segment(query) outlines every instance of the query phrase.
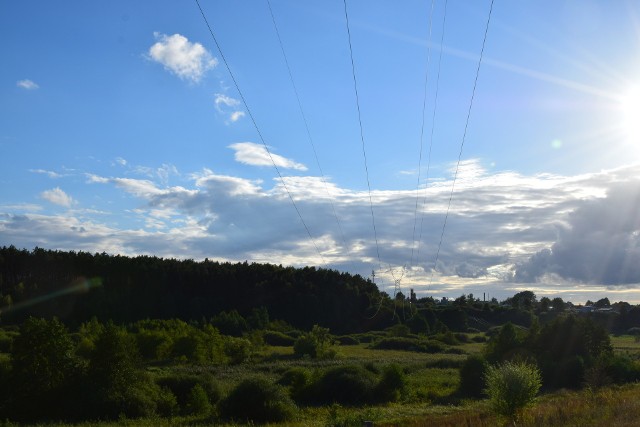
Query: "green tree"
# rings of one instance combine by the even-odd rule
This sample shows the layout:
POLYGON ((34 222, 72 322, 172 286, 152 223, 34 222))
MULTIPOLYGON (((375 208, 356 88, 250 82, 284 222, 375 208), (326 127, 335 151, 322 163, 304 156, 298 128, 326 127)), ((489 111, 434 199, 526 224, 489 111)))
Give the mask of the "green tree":
POLYGON ((551 305, 555 311, 562 312, 566 309, 566 305, 562 298, 558 297, 556 297, 551 301, 551 305))
POLYGON ((500 415, 506 416, 515 421, 523 408, 532 403, 542 384, 540 372, 538 368, 534 365, 523 362, 505 362, 504 364, 488 367, 485 375, 486 387, 485 391, 489 397, 493 409, 500 415))
POLYGON ((74 365, 73 352, 74 346, 66 328, 56 317, 50 321, 31 317, 20 327, 20 334, 14 339, 12 357, 12 372, 15 377, 16 385, 21 391, 33 397, 52 391, 63 385, 74 365))
POLYGON ((80 372, 79 366, 73 355, 74 346, 66 327, 57 319, 48 320, 31 317, 22 324, 19 335, 15 339, 13 343, 11 381, 15 415, 20 418, 28 419, 49 418, 58 418, 66 416, 69 402, 74 400, 75 392, 73 385, 80 372), (32 404, 38 402, 37 406, 32 404))

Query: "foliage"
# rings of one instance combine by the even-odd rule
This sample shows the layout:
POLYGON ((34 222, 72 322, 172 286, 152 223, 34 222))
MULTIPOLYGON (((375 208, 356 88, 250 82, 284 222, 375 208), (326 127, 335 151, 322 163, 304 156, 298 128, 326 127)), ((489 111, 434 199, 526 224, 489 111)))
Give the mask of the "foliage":
POLYGON ((266 344, 274 346, 293 346, 295 339, 281 332, 275 331, 268 331, 263 332, 263 339, 266 344))
MULTIPOLYGON (((204 391, 208 403, 213 404, 218 402, 222 396, 221 388, 217 380, 209 373, 195 375, 181 373, 161 377, 157 379, 157 383, 162 387, 168 389, 175 396, 177 404, 183 414, 190 413, 195 403, 191 402, 191 409, 189 402, 194 399, 193 392, 194 388, 199 387, 197 393, 201 394, 199 390, 204 391)), ((199 400, 202 396, 197 396, 199 400)))
POLYGON ((287 394, 285 389, 261 377, 255 377, 243 381, 234 388, 227 397, 220 402, 220 414, 224 419, 257 423, 280 422, 291 419, 295 415, 297 408, 287 394))
POLYGON ((39 299, 48 295, 67 294, 56 298, 44 299, 38 304, 21 310, 3 311, 3 321, 23 322, 29 315, 51 317, 57 314, 66 322, 77 324, 87 321, 93 316, 126 325, 144 319, 168 319, 177 318, 188 320, 212 319, 221 329, 229 327, 229 333, 239 336, 249 328, 261 328, 272 319, 279 319, 301 329, 310 329, 313 324, 321 324, 341 333, 360 332, 363 328, 362 319, 380 299, 380 292, 374 283, 359 276, 328 269, 285 267, 271 264, 237 263, 167 259, 149 256, 126 257, 98 253, 53 251, 37 248, 32 251, 22 250, 10 247, 0 247, 0 280, 4 300, 16 305, 23 301, 39 299))
POLYGON ((423 339, 396 337, 392 338, 383 338, 376 341, 371 347, 374 349, 399 350, 412 351, 428 353, 441 353, 446 351, 446 347, 444 345, 437 341, 423 339))
POLYGON ((314 325, 311 331, 299 337, 294 344, 294 354, 299 357, 308 356, 312 358, 330 358, 336 355, 329 350, 333 340, 329 334, 329 329, 314 325))
POLYGON ((464 362, 460 368, 460 378, 459 391, 461 395, 469 397, 481 397, 486 386, 485 381, 485 374, 489 365, 482 355, 470 355, 464 362))
POLYGON ((66 393, 73 398, 77 389, 74 383, 80 374, 80 367, 73 355, 74 346, 66 327, 56 318, 49 320, 34 318, 30 318, 20 327, 20 333, 15 339, 13 344, 11 378, 13 400, 11 405, 14 416, 24 419, 55 418, 64 418, 70 409, 65 403, 64 398, 66 393), (34 401, 38 402, 37 406, 32 405, 34 401))
POLYGON ((500 365, 489 366, 486 371, 485 377, 486 385, 486 392, 489 397, 492 407, 497 413, 514 419, 523 408, 532 403, 542 384, 540 372, 538 368, 534 365, 522 362, 506 362, 500 365))
POLYGON ((376 377, 373 373, 357 365, 346 365, 327 369, 318 380, 310 385, 311 388, 309 398, 315 403, 337 403, 345 405, 359 405, 373 402, 375 398, 376 377))
POLYGON ((381 377, 374 391, 376 399, 383 402, 398 401, 405 391, 407 382, 405 373, 400 365, 394 364, 383 367, 383 369, 381 377))
POLYGON ((194 415, 205 416, 210 414, 213 408, 209 400, 206 392, 200 384, 196 384, 190 391, 186 401, 186 413, 194 415))
POLYGON ((252 346, 251 342, 249 340, 241 338, 228 337, 224 343, 224 351, 229 360, 229 363, 234 364, 238 364, 243 363, 247 361, 251 358, 252 346))
POLYGON ((228 311, 223 311, 211 318, 210 323, 215 327, 223 334, 239 337, 249 330, 249 326, 246 320, 235 310, 228 311))
POLYGON ((511 322, 507 322, 500 328, 499 333, 490 339, 485 351, 487 359, 491 362, 498 362, 508 360, 518 354, 518 350, 524 345, 524 338, 511 322))
POLYGON ((558 318, 544 326, 534 340, 532 347, 541 368, 545 385, 552 387, 579 387, 583 383, 585 370, 590 368, 598 358, 612 352, 610 338, 605 329, 597 325, 587 318, 581 318, 573 316, 558 317, 558 318))

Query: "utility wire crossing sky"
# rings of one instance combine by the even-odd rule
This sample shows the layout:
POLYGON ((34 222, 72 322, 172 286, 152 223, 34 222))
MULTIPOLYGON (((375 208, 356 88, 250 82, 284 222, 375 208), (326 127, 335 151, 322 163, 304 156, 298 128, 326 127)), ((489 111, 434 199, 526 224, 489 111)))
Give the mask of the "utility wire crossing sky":
POLYGON ((488 293, 499 298, 525 289, 578 302, 601 297, 639 302, 640 270, 640 7, 634 2, 506 1, 430 0, 401 2, 351 0, 319 1, 257 0, 248 5, 207 1, 143 3, 117 1, 101 4, 72 1, 57 5, 30 1, 0 4, 0 33, 6 45, 0 77, 0 245, 167 257, 258 262, 331 268, 374 277, 383 291, 455 297, 463 293, 488 293))

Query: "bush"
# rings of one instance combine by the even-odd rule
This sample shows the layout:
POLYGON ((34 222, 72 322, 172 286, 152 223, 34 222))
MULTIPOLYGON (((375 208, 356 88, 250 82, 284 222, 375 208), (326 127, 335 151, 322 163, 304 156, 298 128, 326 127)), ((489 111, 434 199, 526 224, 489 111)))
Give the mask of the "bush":
POLYGON ((311 375, 308 370, 300 367, 293 367, 284 372, 277 383, 290 389, 290 394, 294 400, 304 400, 304 394, 308 385, 309 385, 311 379, 311 375))
POLYGON ((220 402, 220 412, 222 417, 229 420, 258 423, 281 422, 289 420, 295 415, 296 407, 287 394, 284 388, 272 383, 265 379, 256 377, 249 379, 243 381, 234 388, 227 397, 220 402))
POLYGON ((245 362, 249 360, 251 356, 251 343, 249 340, 242 338, 227 337, 224 344, 224 351, 226 355, 229 359, 229 363, 234 364, 239 364, 245 362))
POLYGON ((209 400, 206 392, 200 384, 196 384, 191 390, 188 395, 185 409, 188 414, 194 415, 205 416, 209 414, 212 410, 212 406, 209 400))
POLYGON ((446 351, 445 345, 437 341, 418 340, 413 338, 395 337, 391 337, 389 338, 383 338, 374 343, 371 348, 376 349, 399 350, 420 352, 427 353, 442 353, 446 351))
POLYGON ((160 378, 156 381, 159 385, 171 391, 175 397, 182 413, 185 414, 189 412, 188 405, 191 393, 195 386, 199 386, 205 393, 208 401, 213 404, 217 403, 221 397, 221 392, 219 384, 211 374, 192 375, 182 374, 178 374, 160 378))
POLYGON ((345 336, 341 336, 336 339, 340 345, 346 346, 351 345, 357 345, 361 342, 359 341, 355 337, 349 335, 345 336))
POLYGON ((474 355, 468 357, 460 368, 459 372, 460 376, 459 393, 464 396, 480 398, 485 387, 485 374, 488 364, 482 356, 474 355))
POLYGON ((332 368, 326 371, 311 387, 309 398, 317 403, 327 404, 336 403, 347 405, 358 405, 374 402, 374 389, 376 385, 376 379, 374 374, 360 366, 349 365, 332 368))
POLYGON ((404 392, 406 387, 406 377, 402 368, 398 365, 394 364, 387 366, 383 369, 382 376, 375 389, 375 394, 378 400, 383 402, 396 401, 398 400, 404 392))
POLYGON ((487 387, 485 391, 489 397, 492 406, 496 413, 515 419, 520 411, 526 406, 532 403, 541 386, 541 377, 539 369, 534 365, 522 362, 505 362, 504 364, 493 366, 489 366, 486 371, 485 378, 487 387))
POLYGON ((263 339, 266 344, 273 346, 293 346, 295 339, 281 332, 273 331, 265 331, 263 335, 263 339))
POLYGON ((302 335, 294 342, 294 354, 299 357, 302 357, 306 355, 312 358, 331 358, 336 354, 328 350, 331 345, 331 338, 329 334, 329 329, 314 325, 310 332, 302 335))

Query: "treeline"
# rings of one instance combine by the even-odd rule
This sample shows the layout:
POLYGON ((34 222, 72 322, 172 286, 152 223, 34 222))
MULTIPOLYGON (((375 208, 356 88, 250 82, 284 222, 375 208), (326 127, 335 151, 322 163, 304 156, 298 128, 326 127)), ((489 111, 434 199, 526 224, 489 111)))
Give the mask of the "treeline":
MULTIPOLYGON (((270 317, 288 322, 297 328, 308 330, 316 323, 339 333, 354 332, 388 326, 392 316, 371 318, 384 297, 374 283, 359 276, 328 269, 309 267, 299 269, 269 264, 223 263, 206 260, 202 261, 167 259, 148 256, 130 257, 95 253, 54 251, 37 248, 32 251, 20 250, 11 246, 0 248, 0 309, 3 323, 20 323, 30 316, 50 318, 56 316, 69 325, 77 325, 94 317, 104 321, 111 320, 117 323, 129 323, 144 319, 173 319, 195 320, 208 319, 221 312, 235 310, 246 319, 255 308, 267 307, 270 317)), ((390 301, 386 297, 385 309, 380 314, 388 312, 390 301)))

